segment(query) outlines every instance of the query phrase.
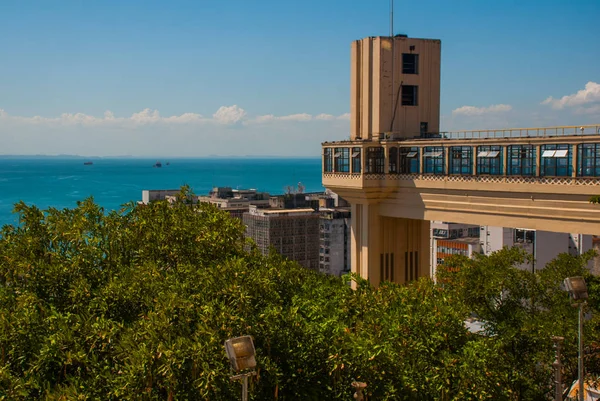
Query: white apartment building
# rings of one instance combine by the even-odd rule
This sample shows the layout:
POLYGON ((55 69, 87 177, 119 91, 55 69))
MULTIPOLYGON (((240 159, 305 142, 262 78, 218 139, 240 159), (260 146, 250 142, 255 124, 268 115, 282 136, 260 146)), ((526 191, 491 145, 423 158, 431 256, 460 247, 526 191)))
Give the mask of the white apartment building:
MULTIPOLYGON (((543 268, 560 254, 565 253, 573 255, 580 255, 593 248, 592 236, 570 233, 560 233, 519 228, 480 226, 456 223, 433 221, 431 225, 431 256, 432 276, 434 276, 438 264, 442 263, 446 257, 455 254, 459 254, 472 257, 474 253, 480 253, 488 255, 503 248, 516 246, 521 248, 533 256, 533 260, 522 264, 518 268, 532 270, 538 270, 543 268)), ((593 261, 587 266, 592 269, 593 261)))
POLYGON ((319 223, 319 272, 340 276, 346 273, 350 272, 350 231, 351 225, 349 209, 333 209, 321 208, 319 211, 320 216, 319 223))

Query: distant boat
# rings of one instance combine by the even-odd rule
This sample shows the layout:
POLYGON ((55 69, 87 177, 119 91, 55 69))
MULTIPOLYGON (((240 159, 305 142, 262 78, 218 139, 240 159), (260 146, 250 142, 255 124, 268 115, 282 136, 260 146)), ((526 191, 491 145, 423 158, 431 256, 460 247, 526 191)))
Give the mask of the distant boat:
POLYGON ((91 161, 87 161, 82 164, 86 165, 93 165, 93 162, 91 161))
POLYGON ((170 162, 167 162, 166 165, 169 166, 170 164, 170 162))
POLYGON ((162 163, 159 161, 157 161, 154 165, 153 167, 162 167, 162 163))

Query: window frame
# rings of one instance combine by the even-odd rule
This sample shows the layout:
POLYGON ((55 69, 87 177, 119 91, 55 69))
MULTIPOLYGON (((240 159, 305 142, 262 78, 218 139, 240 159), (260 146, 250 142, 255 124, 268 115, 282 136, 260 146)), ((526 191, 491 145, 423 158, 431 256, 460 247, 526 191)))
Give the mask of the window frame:
POLYGON ((401 85, 401 106, 418 106, 418 85, 401 85), (407 101, 408 96, 411 96, 411 101, 407 101), (405 93, 405 91, 406 90, 409 92, 405 93))
POLYGON ((385 171, 385 155, 384 148, 380 146, 372 146, 366 148, 365 157, 366 155, 365 173, 372 174, 383 174, 385 171))
POLYGON ((400 174, 418 174, 420 169, 420 149, 417 147, 402 147, 399 149, 398 166, 398 170, 400 174))
POLYGON ((324 147, 323 158, 323 170, 325 173, 329 173, 333 172, 333 148, 327 147, 325 149, 324 147))
POLYGON ((536 176, 537 165, 536 148, 534 145, 523 144, 519 145, 507 145, 507 176, 536 176), (526 157, 523 157, 524 153, 526 157))
POLYGON ((362 169, 361 160, 361 156, 362 152, 360 147, 353 147, 352 150, 351 156, 352 162, 352 173, 355 174, 360 174, 362 169))
POLYGON ((500 145, 484 145, 482 146, 478 146, 477 151, 477 175, 503 175, 503 147, 500 145), (496 152, 498 153, 493 157, 490 157, 489 153, 496 152), (481 154, 485 152, 485 155, 481 154))
POLYGON ((339 148, 334 148, 334 166, 335 172, 348 173, 350 172, 350 158, 349 160, 350 153, 350 149, 347 147, 341 147, 339 148))
POLYGON ((539 148, 542 155, 551 151, 555 151, 552 156, 541 157, 540 166, 540 177, 572 177, 572 144, 544 144, 539 148), (560 157, 555 156, 556 151, 561 151, 566 150, 566 156, 560 157))
POLYGON ((441 146, 429 146, 423 148, 423 174, 444 175, 445 173, 445 148, 441 146))
POLYGON ((586 177, 600 177, 600 143, 587 143, 581 144, 577 147, 578 156, 577 176, 586 177))
POLYGON ((473 171, 473 159, 472 161, 473 148, 470 146, 451 146, 448 153, 449 161, 449 174, 458 175, 472 175, 473 171))
POLYGON ((419 75, 419 54, 415 53, 402 53, 402 74, 419 75), (407 59, 412 58, 412 61, 407 59))

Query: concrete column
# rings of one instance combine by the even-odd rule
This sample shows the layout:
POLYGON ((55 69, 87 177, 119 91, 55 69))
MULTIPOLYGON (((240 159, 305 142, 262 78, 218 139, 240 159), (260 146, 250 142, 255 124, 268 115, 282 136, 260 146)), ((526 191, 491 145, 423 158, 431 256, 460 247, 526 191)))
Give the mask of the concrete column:
MULTIPOLYGON (((350 245, 351 261, 351 272, 362 276, 362 266, 360 257, 362 248, 361 238, 362 224, 362 205, 353 203, 351 206, 351 241, 350 245)), ((352 284, 352 288, 356 288, 354 281, 352 284)))
POLYGON ((449 175, 449 167, 450 151, 451 147, 443 147, 444 167, 444 173, 445 175, 449 175))
POLYGON ((578 156, 578 152, 577 152, 579 144, 573 144, 571 149, 572 155, 572 177, 576 177, 577 176, 578 156))
POLYGON ((502 149, 502 173, 505 178, 508 174, 508 148, 507 146, 503 146, 502 149))
POLYGON ((352 271, 369 280, 372 285, 378 286, 382 280, 386 278, 398 283, 405 283, 421 277, 430 276, 430 221, 388 217, 380 216, 380 208, 378 204, 362 204, 353 206, 352 233, 352 271))
POLYGON ((386 175, 389 174, 389 146, 390 145, 386 144, 384 146, 384 172, 386 175))
POLYGON ((352 204, 351 246, 351 268, 353 272, 368 280, 375 286, 379 285, 380 280, 379 265, 381 250, 381 246, 380 242, 382 234, 381 227, 381 219, 379 215, 379 204, 352 204))
POLYGON ((336 169, 336 148, 331 148, 332 152, 332 171, 333 173, 337 172, 336 169))
POLYGON ((424 159, 423 155, 425 147, 420 147, 418 157, 419 155, 419 174, 423 174, 424 163, 424 159))
POLYGON ((361 147, 361 174, 364 175, 365 173, 366 158, 367 156, 366 152, 367 148, 365 147, 361 147))
POLYGON ((536 174, 535 172, 536 177, 540 177, 541 167, 541 159, 542 161, 541 154, 541 145, 536 145, 536 174))
POLYGON ((380 241, 381 235, 379 209, 379 205, 375 204, 363 205, 362 224, 363 242, 361 262, 363 266, 362 273, 363 278, 367 279, 375 286, 379 285, 380 280, 379 269, 380 250, 381 246, 380 241))
POLYGON ((472 149, 472 173, 473 175, 477 175, 478 174, 477 167, 477 162, 478 146, 473 146, 472 149))

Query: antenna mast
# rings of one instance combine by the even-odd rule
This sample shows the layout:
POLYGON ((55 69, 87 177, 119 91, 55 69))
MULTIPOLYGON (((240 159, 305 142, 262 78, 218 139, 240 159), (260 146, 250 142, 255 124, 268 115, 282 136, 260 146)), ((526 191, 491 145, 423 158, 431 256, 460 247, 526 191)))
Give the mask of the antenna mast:
POLYGON ((392 55, 391 60, 391 114, 390 133, 393 132, 393 124, 394 120, 393 116, 395 115, 395 101, 394 97, 395 87, 395 73, 394 68, 395 68, 394 64, 395 58, 395 45, 393 25, 393 16, 394 0, 390 0, 390 35, 392 55))
POLYGON ((393 14, 394 0, 390 0, 390 37, 392 37, 394 36, 393 29, 393 14))

